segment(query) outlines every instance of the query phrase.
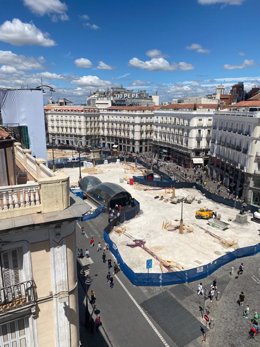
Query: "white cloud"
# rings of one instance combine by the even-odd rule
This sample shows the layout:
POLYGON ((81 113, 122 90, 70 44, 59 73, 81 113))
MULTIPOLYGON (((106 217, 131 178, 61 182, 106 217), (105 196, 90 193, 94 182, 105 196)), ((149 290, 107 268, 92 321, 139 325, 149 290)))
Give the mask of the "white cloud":
POLYGON ((202 47, 201 45, 196 43, 192 43, 192 44, 186 47, 186 49, 195 51, 195 52, 203 54, 207 54, 210 53, 210 50, 207 49, 202 47))
POLYGON ((21 22, 19 19, 14 18, 12 21, 5 21, 0 27, 0 41, 6 42, 15 45, 19 46, 24 45, 38 45, 48 47, 55 45, 55 41, 49 38, 49 34, 41 32, 34 24, 26 23, 21 22))
POLYGON ((243 0, 198 0, 198 3, 202 5, 212 5, 216 4, 233 5, 240 5, 245 1, 243 0))
POLYGON ((119 76, 114 79, 123 79, 131 75, 130 73, 126 73, 124 74, 119 76))
POLYGON ((37 76, 42 77, 46 79, 54 79, 59 80, 64 79, 64 76, 63 76, 59 74, 49 72, 45 71, 47 72, 42 72, 38 74, 37 75, 37 76))
POLYGON ((184 62, 181 62, 177 63, 177 66, 179 70, 187 71, 192 70, 194 69, 193 65, 189 63, 184 62))
POLYGON ((87 22, 89 23, 84 23, 84 26, 88 27, 93 30, 97 30, 101 28, 97 25, 92 23, 87 22))
POLYGON ((77 67, 84 68, 88 68, 92 67, 92 63, 89 59, 83 58, 79 58, 74 61, 74 62, 77 67))
POLYGON ((156 49, 151 49, 153 50, 148 50, 146 53, 147 56, 151 58, 156 58, 161 57, 163 56, 160 50, 156 49))
POLYGON ((42 64, 45 58, 41 57, 37 58, 20 55, 15 54, 11 51, 0 51, 0 64, 8 65, 20 70, 25 70, 42 69, 42 64))
POLYGON ((83 76, 78 79, 76 79, 72 81, 73 83, 83 87, 107 87, 111 86, 111 82, 109 81, 101 80, 99 77, 95 76, 90 75, 86 76, 83 76))
POLYGON ((0 67, 0 71, 3 73, 10 74, 16 73, 17 71, 15 67, 8 65, 3 65, 0 67))
POLYGON ((224 68, 227 70, 244 69, 251 66, 255 64, 254 60, 251 60, 245 59, 243 63, 239 65, 224 64, 224 68))
POLYGON ((146 70, 153 71, 174 71, 178 69, 183 70, 189 70, 193 69, 193 65, 184 62, 176 63, 169 63, 166 59, 162 57, 156 58, 152 58, 151 60, 147 61, 143 61, 135 57, 130 60, 129 61, 129 66, 146 70))
POLYGON ((112 67, 108 65, 102 61, 100 61, 97 67, 97 69, 104 70, 112 70, 112 67))
POLYGON ((80 16, 81 19, 87 21, 91 20, 90 19, 89 15, 85 14, 84 14, 80 16))
POLYGON ((59 19, 62 20, 68 20, 68 16, 66 12, 67 10, 67 5, 59 0, 24 0, 24 5, 28 7, 32 12, 37 14, 41 16, 48 15, 55 21, 59 19))

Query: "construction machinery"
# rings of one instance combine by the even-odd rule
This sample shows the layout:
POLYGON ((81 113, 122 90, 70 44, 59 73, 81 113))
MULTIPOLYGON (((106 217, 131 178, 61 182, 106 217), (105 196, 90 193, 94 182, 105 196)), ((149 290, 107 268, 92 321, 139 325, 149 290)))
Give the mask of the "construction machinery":
POLYGON ((195 214, 195 217, 198 219, 208 219, 213 218, 214 213, 213 210, 211 210, 206 208, 202 208, 198 210, 197 210, 195 214))

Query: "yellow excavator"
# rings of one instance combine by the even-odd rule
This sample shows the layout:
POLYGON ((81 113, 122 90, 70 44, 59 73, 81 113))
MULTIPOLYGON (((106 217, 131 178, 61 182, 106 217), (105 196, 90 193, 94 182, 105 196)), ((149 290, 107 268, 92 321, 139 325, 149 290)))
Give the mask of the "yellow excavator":
POLYGON ((213 218, 214 213, 213 210, 211 210, 206 208, 202 208, 198 210, 197 210, 195 214, 195 217, 198 219, 208 219, 213 218))

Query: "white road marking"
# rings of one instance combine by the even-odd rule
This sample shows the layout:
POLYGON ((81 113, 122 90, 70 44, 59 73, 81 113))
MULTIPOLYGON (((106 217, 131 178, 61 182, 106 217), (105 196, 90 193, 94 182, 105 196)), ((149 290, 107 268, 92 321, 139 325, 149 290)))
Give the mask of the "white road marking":
POLYGON ((254 275, 252 275, 251 278, 258 284, 260 284, 260 279, 254 275))
POLYGON ((118 277, 119 276, 115 276, 117 280, 129 297, 135 305, 140 312, 151 327, 161 341, 162 343, 165 347, 170 347, 158 330, 154 325, 150 319, 146 314, 141 307, 134 298, 125 286, 118 277))

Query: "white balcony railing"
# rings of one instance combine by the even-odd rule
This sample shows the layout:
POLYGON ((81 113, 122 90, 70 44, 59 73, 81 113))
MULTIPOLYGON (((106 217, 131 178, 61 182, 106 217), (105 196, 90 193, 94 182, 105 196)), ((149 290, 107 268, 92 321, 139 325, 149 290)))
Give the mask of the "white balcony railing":
POLYGON ((41 201, 40 200, 40 189, 38 183, 33 183, 29 184, 11 186, 0 187, 0 210, 12 210, 12 209, 28 207, 40 205, 41 201))

